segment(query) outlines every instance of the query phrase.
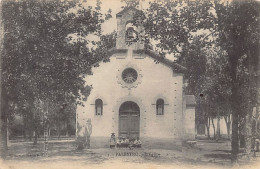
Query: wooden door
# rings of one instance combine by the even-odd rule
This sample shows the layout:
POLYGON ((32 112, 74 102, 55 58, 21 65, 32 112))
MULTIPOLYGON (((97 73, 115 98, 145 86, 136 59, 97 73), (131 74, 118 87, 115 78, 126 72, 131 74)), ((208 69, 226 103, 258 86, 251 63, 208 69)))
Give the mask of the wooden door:
POLYGON ((140 133, 140 113, 139 108, 137 104, 133 102, 124 102, 120 108, 119 115, 119 136, 133 138, 139 137, 140 133))

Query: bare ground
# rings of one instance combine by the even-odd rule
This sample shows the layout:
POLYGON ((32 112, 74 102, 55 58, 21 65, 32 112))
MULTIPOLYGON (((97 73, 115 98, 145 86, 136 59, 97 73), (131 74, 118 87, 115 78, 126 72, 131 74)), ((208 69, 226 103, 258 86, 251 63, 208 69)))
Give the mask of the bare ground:
POLYGON ((11 142, 9 145, 8 157, 4 162, 0 164, 0 169, 28 169, 30 168, 35 169, 42 168, 53 169, 59 168, 63 169, 76 168, 141 168, 150 168, 154 169, 159 168, 260 168, 260 162, 257 166, 260 156, 258 152, 255 158, 247 159, 241 152, 239 162, 235 164, 231 164, 230 159, 230 141, 222 140, 217 142, 214 140, 198 140, 196 146, 192 147, 179 147, 173 148, 166 145, 164 149, 152 148, 143 148, 131 150, 127 148, 114 149, 104 148, 94 148, 86 150, 77 151, 73 140, 55 140, 49 141, 47 154, 42 153, 44 145, 41 140, 36 146, 31 143, 33 142, 11 142))

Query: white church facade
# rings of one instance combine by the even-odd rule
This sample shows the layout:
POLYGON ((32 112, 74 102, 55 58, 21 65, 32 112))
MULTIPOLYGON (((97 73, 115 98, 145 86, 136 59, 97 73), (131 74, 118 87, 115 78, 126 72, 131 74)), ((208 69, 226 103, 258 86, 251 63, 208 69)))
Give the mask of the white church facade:
POLYGON ((161 57, 153 51, 145 47, 145 43, 135 39, 143 29, 142 25, 132 26, 131 22, 136 11, 138 11, 134 8, 126 8, 117 15, 117 34, 116 47, 110 50, 110 62, 100 62, 98 67, 92 67, 93 75, 89 75, 85 78, 87 85, 91 85, 92 89, 90 95, 84 103, 84 107, 79 105, 77 108, 77 134, 82 136, 84 128, 88 119, 91 119, 92 127, 92 133, 91 138, 98 140, 98 138, 103 138, 103 140, 109 140, 111 133, 115 133, 116 137, 120 136, 132 138, 138 137, 142 140, 148 139, 166 139, 174 141, 182 141, 195 139, 195 101, 194 96, 183 94, 184 82, 183 76, 186 69, 180 65, 171 61, 161 57))

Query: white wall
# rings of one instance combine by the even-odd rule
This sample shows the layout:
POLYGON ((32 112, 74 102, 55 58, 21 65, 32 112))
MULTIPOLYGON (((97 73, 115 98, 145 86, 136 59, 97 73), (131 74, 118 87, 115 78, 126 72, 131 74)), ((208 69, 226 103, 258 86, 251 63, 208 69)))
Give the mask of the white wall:
POLYGON ((183 76, 180 74, 175 74, 170 67, 162 64, 157 64, 150 57, 143 55, 144 59, 138 59, 129 52, 127 57, 116 55, 112 56, 109 63, 100 63, 100 66, 93 68, 93 75, 86 77, 86 83, 93 86, 91 93, 84 107, 79 106, 77 109, 78 119, 80 126, 85 126, 87 118, 91 118, 92 120, 93 129, 92 136, 109 136, 114 131, 118 136, 118 126, 119 108, 122 103, 126 101, 134 101, 140 106, 140 137, 176 138, 181 137, 182 131, 182 92, 183 76), (127 88, 123 88, 121 82, 121 73, 127 65, 132 65, 139 73, 140 83, 134 88, 129 89, 127 88), (165 110, 164 116, 156 116, 156 100, 159 98, 164 99, 166 105, 164 106, 165 110), (103 109, 103 116, 95 116, 95 100, 98 98, 102 99, 104 104, 103 109))
POLYGON ((188 107, 186 108, 185 117, 185 139, 190 140, 194 140, 195 138, 195 107, 188 107))

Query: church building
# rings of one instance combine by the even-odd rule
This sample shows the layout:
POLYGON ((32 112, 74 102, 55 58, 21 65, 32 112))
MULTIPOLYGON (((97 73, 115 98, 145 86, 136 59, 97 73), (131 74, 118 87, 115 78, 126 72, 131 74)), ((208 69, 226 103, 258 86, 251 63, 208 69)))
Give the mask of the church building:
POLYGON ((141 21, 133 25, 133 20, 136 13, 140 11, 132 7, 127 7, 116 15, 117 21, 117 32, 116 47, 109 51, 110 63, 99 62, 99 66, 92 68, 93 75, 89 75, 85 78, 87 85, 91 85, 92 89, 90 94, 83 106, 78 105, 77 110, 77 135, 83 135, 84 131, 84 127, 90 118, 92 125, 92 129, 91 140, 100 141, 100 147, 108 143, 111 133, 115 133, 116 137, 122 136, 123 137, 135 138, 139 137, 142 140, 168 140, 174 142, 186 141, 195 139, 195 98, 191 95, 185 95, 183 91, 184 87, 184 81, 183 76, 185 72, 186 68, 165 58, 160 56, 150 48, 142 38, 144 30, 141 21), (100 140, 104 140, 102 144, 100 140))

